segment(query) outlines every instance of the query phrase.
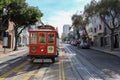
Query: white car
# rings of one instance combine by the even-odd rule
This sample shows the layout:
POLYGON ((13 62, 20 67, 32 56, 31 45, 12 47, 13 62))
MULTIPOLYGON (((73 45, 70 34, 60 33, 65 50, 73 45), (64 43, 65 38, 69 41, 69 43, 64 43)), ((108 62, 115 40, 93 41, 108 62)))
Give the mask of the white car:
POLYGON ((80 46, 79 44, 80 48, 89 49, 90 46, 89 46, 88 42, 84 41, 81 41, 80 46))

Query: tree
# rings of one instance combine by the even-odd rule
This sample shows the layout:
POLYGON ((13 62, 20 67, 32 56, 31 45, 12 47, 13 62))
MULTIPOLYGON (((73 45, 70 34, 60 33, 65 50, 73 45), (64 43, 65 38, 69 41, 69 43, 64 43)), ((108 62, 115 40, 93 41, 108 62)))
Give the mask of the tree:
POLYGON ((12 0, 0 0, 0 18, 1 24, 0 22, 0 27, 2 27, 2 30, 6 30, 8 27, 8 19, 6 7, 11 1, 12 0), (4 27, 4 28, 3 29, 3 27, 4 27))
POLYGON ((67 36, 65 33, 62 33, 61 39, 64 41, 67 36))
POLYGON ((78 38, 80 38, 79 31, 80 26, 82 26, 82 19, 83 19, 81 15, 74 14, 71 19, 72 19, 72 25, 77 34, 78 38))
MULTIPOLYGON (((86 26, 88 24, 88 18, 87 17, 84 17, 82 15, 76 15, 76 14, 72 16, 72 21, 74 22, 72 24, 74 26, 74 29, 76 29, 77 32, 78 38, 80 38, 80 35, 79 35, 79 30, 81 28, 82 30, 85 30, 86 36, 85 37, 87 36, 88 39, 89 40, 89 37, 87 31, 86 31, 86 26)), ((84 15, 84 14, 83 14, 84 15)), ((81 37, 82 37, 82 36, 81 37)), ((85 39, 85 38, 84 39, 85 39)))
POLYGON ((36 22, 40 20, 40 19, 43 15, 40 10, 36 7, 28 6, 26 2, 25 4, 25 0, 16 0, 18 1, 14 0, 10 0, 12 1, 6 6, 7 11, 8 9, 7 14, 8 20, 12 21, 13 23, 14 21, 14 25, 15 39, 15 45, 14 50, 17 50, 17 44, 20 33, 21 35, 22 30, 23 30, 30 25, 32 25, 36 23, 36 22))
POLYGON ((73 34, 70 34, 69 32, 68 37, 70 41, 74 39, 74 38, 73 34))
POLYGON ((88 4, 85 8, 85 14, 86 12, 87 16, 92 17, 94 15, 99 15, 100 18, 108 28, 111 32, 111 50, 114 50, 114 41, 115 43, 114 38, 114 31, 118 29, 119 27, 120 29, 120 7, 119 3, 120 5, 120 0, 102 0, 98 2, 92 1, 89 6, 88 4))

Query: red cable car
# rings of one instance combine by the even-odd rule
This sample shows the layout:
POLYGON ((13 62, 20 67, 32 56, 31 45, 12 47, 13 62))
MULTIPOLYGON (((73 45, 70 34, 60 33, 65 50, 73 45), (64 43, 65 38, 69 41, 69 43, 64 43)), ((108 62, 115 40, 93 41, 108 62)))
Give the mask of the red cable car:
POLYGON ((45 25, 43 28, 43 26, 39 26, 39 29, 35 30, 29 30, 29 52, 28 56, 32 59, 32 61, 37 58, 43 59, 47 58, 52 59, 52 62, 55 62, 55 57, 58 57, 59 53, 58 52, 59 43, 58 39, 59 41, 58 33, 54 28, 54 27, 49 25, 45 25))

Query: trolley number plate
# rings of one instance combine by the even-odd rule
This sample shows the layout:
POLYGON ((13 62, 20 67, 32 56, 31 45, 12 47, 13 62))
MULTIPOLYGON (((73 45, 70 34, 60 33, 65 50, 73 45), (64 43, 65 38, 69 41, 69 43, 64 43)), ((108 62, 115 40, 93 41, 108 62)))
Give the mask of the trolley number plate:
POLYGON ((54 53, 54 46, 48 46, 48 53, 54 53))

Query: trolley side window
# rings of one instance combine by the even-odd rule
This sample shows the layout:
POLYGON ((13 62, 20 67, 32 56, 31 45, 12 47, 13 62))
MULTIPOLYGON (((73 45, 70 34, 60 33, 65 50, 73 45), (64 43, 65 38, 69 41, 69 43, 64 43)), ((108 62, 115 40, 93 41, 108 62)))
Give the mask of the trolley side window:
POLYGON ((44 33, 40 33, 39 36, 39 43, 43 43, 41 44, 46 43, 46 34, 44 33))
POLYGON ((48 43, 52 43, 53 44, 55 39, 54 34, 55 33, 48 33, 48 43))
POLYGON ((31 33, 30 36, 30 43, 32 44, 36 44, 37 42, 37 34, 35 33, 31 33))

